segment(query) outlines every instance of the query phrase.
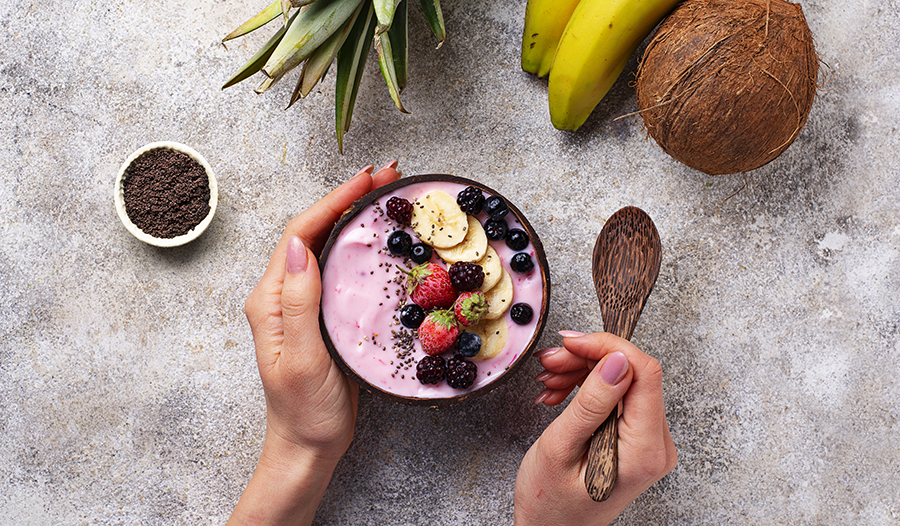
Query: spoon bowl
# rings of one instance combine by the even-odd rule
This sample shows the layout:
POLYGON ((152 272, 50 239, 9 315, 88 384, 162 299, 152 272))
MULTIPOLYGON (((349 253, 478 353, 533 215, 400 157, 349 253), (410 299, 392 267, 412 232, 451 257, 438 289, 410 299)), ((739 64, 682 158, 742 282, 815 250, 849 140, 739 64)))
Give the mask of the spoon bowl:
MULTIPOLYGON (((658 232, 651 218, 639 208, 629 206, 619 210, 608 219, 597 238, 592 257, 592 275, 599 301, 604 330, 625 339, 630 339, 648 297, 657 279, 661 262, 661 244, 658 232)), ((618 466, 617 444, 618 424, 618 409, 615 409, 593 436, 588 453, 585 486, 592 499, 599 502, 607 499, 614 488, 618 466)))

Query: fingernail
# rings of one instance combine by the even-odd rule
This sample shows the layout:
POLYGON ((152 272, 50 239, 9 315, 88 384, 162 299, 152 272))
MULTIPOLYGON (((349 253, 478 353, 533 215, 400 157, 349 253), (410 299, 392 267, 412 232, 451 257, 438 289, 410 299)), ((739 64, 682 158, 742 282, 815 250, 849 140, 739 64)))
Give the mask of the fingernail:
POLYGON ((292 274, 296 274, 306 271, 308 264, 308 256, 306 248, 298 236, 292 236, 289 240, 287 248, 287 259, 286 263, 288 272, 292 274))
POLYGON ((558 334, 565 338, 568 337, 575 338, 585 336, 586 334, 580 332, 568 330, 562 330, 558 332, 558 334))
POLYGON ((541 392, 535 400, 534 404, 540 404, 550 396, 551 392, 549 389, 545 389, 545 390, 541 392))
POLYGON ((628 369, 628 361, 624 353, 617 351, 608 356, 600 371, 601 378, 609 385, 615 385, 621 381, 628 369))
POLYGON ((396 169, 399 163, 398 160, 392 160, 380 169, 379 171, 387 169, 396 169))
POLYGON ((554 376, 554 373, 553 373, 549 371, 543 371, 534 378, 534 381, 538 382, 542 382, 545 380, 554 376))
POLYGON ((554 348, 549 348, 538 351, 534 353, 534 357, 540 359, 546 357, 551 356, 559 352, 562 349, 559 347, 552 347, 554 348))
POLYGON ((364 174, 371 174, 374 169, 374 165, 368 165, 360 169, 354 177, 355 178, 362 176, 364 174))

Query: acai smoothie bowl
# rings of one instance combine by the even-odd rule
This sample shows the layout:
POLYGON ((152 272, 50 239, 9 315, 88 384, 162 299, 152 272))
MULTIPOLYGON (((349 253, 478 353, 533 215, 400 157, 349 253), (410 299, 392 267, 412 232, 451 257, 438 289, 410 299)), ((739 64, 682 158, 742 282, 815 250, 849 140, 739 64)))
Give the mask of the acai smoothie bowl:
POLYGON ((407 177, 377 189, 357 201, 337 222, 321 255, 322 290, 320 324, 328 350, 341 368, 366 390, 399 402, 415 405, 446 406, 492 391, 519 368, 535 348, 546 322, 550 295, 550 274, 545 254, 538 236, 516 205, 477 181, 446 175, 420 175, 407 177))

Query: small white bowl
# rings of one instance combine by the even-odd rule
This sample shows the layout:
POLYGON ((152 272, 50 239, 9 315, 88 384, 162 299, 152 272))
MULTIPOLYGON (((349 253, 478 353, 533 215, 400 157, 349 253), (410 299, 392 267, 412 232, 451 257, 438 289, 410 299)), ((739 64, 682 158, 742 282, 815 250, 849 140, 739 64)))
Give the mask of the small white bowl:
POLYGON ((116 209, 120 220, 129 232, 141 241, 159 247, 174 247, 183 245, 199 237, 211 223, 216 211, 218 196, 217 182, 212 168, 202 156, 193 149, 180 143, 163 141, 151 143, 132 153, 121 166, 115 182, 115 192, 114 196, 116 209), (132 222, 127 213, 124 200, 123 181, 125 171, 139 156, 148 151, 159 148, 165 148, 185 153, 194 159, 204 168, 209 178, 210 196, 209 206, 210 210, 207 216, 196 226, 187 233, 173 238, 159 238, 145 233, 132 222))

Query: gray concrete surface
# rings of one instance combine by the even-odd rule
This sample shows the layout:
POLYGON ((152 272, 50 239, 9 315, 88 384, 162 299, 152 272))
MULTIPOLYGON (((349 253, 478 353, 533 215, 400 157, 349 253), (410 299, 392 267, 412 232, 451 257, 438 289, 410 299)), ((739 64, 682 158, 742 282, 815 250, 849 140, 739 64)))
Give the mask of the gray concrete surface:
MULTIPOLYGON (((617 524, 900 524, 900 306, 900 134, 900 32, 895 1, 803 1, 826 74, 807 127, 782 158, 744 177, 706 177, 671 160, 643 133, 639 117, 614 118, 635 110, 634 90, 622 79, 579 134, 559 133, 548 123, 546 83, 522 73, 517 63, 525 0, 443 2, 450 37, 437 51, 417 7, 411 11, 411 83, 403 95, 410 116, 395 111, 373 61, 368 64, 344 155, 338 155, 333 134, 333 76, 311 97, 285 112, 290 81, 259 97, 248 82, 223 92, 218 88, 266 37, 252 36, 223 48, 219 40, 262 6, 260 2, 69 0, 45 3, 10 0, 0 3, 0 263, 0 524, 217 524, 224 523, 255 465, 264 431, 264 400, 242 307, 286 221, 364 165, 398 159, 407 174, 447 172, 477 179, 514 198, 542 235, 554 277, 552 312, 542 344, 558 345, 558 329, 603 329, 588 273, 591 245, 607 217, 623 205, 640 205, 655 219, 664 245, 663 268, 633 340, 663 363, 668 417, 680 455, 679 467, 626 510, 617 524), (219 176, 220 206, 211 228, 194 244, 166 251, 143 245, 125 231, 113 210, 112 184, 119 165, 135 148, 156 140, 184 141, 206 156, 219 176)), ((536 362, 503 388, 470 404, 441 410, 401 407, 363 395, 356 437, 318 512, 317 524, 399 525, 510 524, 516 463, 560 409, 534 406, 536 362)))

